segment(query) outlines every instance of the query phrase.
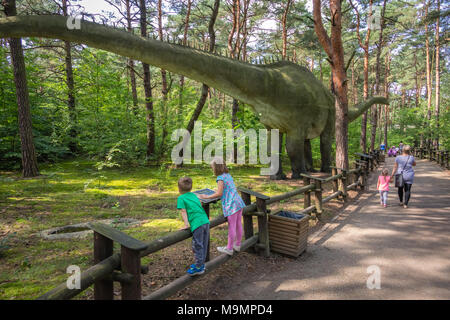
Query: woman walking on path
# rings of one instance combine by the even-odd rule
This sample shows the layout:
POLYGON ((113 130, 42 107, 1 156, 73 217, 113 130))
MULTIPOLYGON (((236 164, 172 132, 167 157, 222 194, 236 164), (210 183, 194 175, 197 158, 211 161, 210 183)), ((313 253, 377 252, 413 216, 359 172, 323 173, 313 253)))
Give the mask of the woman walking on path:
POLYGON ((403 146, 401 155, 396 157, 394 167, 392 173, 392 177, 396 174, 402 174, 404 183, 402 187, 398 187, 398 192, 400 203, 405 208, 407 209, 410 198, 411 193, 411 189, 414 179, 414 173, 413 166, 416 166, 416 162, 414 157, 410 155, 411 146, 407 145, 403 146), (403 200, 403 195, 405 196, 403 200))

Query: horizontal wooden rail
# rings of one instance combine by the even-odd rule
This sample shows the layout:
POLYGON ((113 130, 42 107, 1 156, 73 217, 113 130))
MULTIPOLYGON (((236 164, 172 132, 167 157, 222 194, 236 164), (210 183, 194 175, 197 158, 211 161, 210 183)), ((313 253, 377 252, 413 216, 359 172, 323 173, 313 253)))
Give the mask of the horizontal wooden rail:
POLYGON ((336 191, 338 192, 335 192, 328 196, 323 199, 322 202, 325 203, 331 201, 331 200, 336 198, 341 195, 342 195, 342 192, 340 191, 336 191))
POLYGON ((266 201, 266 204, 270 204, 284 200, 295 196, 303 193, 307 191, 310 191, 315 189, 315 185, 314 184, 310 184, 310 185, 305 186, 289 192, 279 195, 271 197, 270 199, 266 201))
POLYGON ((120 268, 120 253, 116 253, 108 258, 93 266, 88 269, 81 274, 80 289, 68 289, 66 281, 57 287, 46 293, 38 298, 36 300, 65 300, 70 299, 81 293, 82 291, 86 290, 89 286, 93 285, 95 281, 100 280, 112 274, 114 270, 120 268))
MULTIPOLYGON (((243 211, 244 219, 248 219, 246 227, 246 238, 241 247, 243 252, 252 247, 265 253, 266 257, 269 250, 267 228, 267 216, 270 212, 266 206, 304 193, 304 209, 298 213, 309 214, 316 211, 319 215, 322 211, 322 204, 340 196, 345 200, 347 188, 351 188, 363 184, 366 180, 358 181, 346 186, 346 182, 350 174, 365 177, 368 173, 368 166, 366 161, 356 160, 361 164, 358 168, 346 171, 342 169, 333 168, 333 173, 342 172, 326 178, 321 178, 304 175, 305 186, 286 193, 271 197, 243 188, 239 188, 245 199, 246 206, 243 211), (333 182, 333 193, 322 200, 322 184, 333 182), (251 216, 258 216, 258 234, 253 234, 253 227, 248 225, 251 221, 251 216), (251 203, 250 198, 253 194, 256 198, 256 203, 251 203), (311 194, 313 194, 315 203, 311 205, 311 194), (338 181, 340 186, 337 191, 338 181)), ((100 262, 91 267, 81 274, 81 288, 73 290, 67 288, 66 282, 37 298, 41 300, 56 300, 69 299, 74 297, 95 283, 113 281, 118 281, 125 286, 139 278, 139 265, 134 270, 134 276, 124 269, 129 268, 123 264, 128 261, 126 255, 127 251, 120 253, 115 253, 106 258, 100 258, 100 262), (122 268, 122 273, 115 272, 122 268)), ((100 225, 91 224, 96 233, 121 244, 123 248, 136 252, 137 260, 141 258, 192 237, 191 230, 182 230, 171 233, 161 238, 148 242, 142 242, 132 238, 120 232, 100 225)), ((163 299, 185 287, 198 278, 185 275, 166 286, 143 298, 145 299, 163 299)), ((227 255, 222 255, 206 263, 207 273, 213 270, 231 258, 227 255)), ((222 215, 210 221, 210 228, 214 228, 228 221, 222 215)), ((133 298, 132 295, 127 294, 128 298, 133 298)), ((133 292, 141 292, 139 288, 133 292)))
MULTIPOLYGON (((159 289, 144 297, 143 296, 143 300, 160 300, 165 299, 169 297, 178 291, 186 287, 190 284, 197 280, 202 278, 202 276, 196 276, 184 275, 169 284, 159 289)), ((223 254, 206 263, 205 266, 205 274, 209 273, 232 258, 236 253, 232 256, 227 254, 223 254)), ((241 245, 241 251, 244 251, 253 246, 257 243, 258 239, 258 234, 256 234, 248 239, 244 241, 241 245)))

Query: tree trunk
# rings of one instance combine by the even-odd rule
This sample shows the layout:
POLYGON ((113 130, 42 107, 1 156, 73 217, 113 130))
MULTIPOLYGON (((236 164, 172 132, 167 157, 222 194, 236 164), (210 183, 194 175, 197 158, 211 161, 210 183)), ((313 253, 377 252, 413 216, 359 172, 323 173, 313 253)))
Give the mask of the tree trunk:
POLYGON ((283 41, 282 56, 283 60, 285 60, 287 55, 287 15, 288 15, 292 0, 287 0, 286 6, 284 11, 283 14, 281 24, 282 22, 282 37, 283 41))
MULTIPOLYGON (((74 93, 74 84, 73 67, 71 51, 71 43, 67 41, 64 41, 65 47, 65 63, 66 79, 68 90, 68 108, 71 125, 69 133, 70 138, 69 145, 69 149, 73 154, 77 153, 78 149, 77 136, 77 122, 76 105, 74 93)), ((63 12, 64 16, 68 16, 68 11, 67 0, 62 1, 63 12)))
MULTIPOLYGON (((383 49, 383 37, 384 21, 384 17, 386 5, 386 0, 384 0, 382 9, 381 14, 380 23, 379 38, 377 46, 376 63, 376 72, 375 91, 378 96, 381 90, 380 89, 380 77, 381 69, 380 71, 381 60, 380 62, 382 47, 383 49)), ((371 108, 371 136, 370 151, 373 152, 375 148, 375 143, 378 121, 378 105, 373 105, 371 108)))
MULTIPOLYGON (((385 57, 385 86, 384 91, 386 99, 390 98, 389 97, 389 83, 390 63, 390 56, 389 52, 388 52, 385 57)), ((388 143, 388 133, 389 113, 389 105, 385 105, 384 108, 384 117, 385 115, 384 124, 384 143, 387 151, 388 143)))
MULTIPOLYGON (((128 66, 130 73, 130 77, 132 93, 133 108, 133 112, 136 116, 137 115, 138 109, 138 100, 137 89, 136 80, 135 67, 135 63, 133 59, 128 59, 128 66)), ((126 0, 125 2, 126 6, 127 26, 127 28, 128 32, 133 33, 132 25, 131 12, 131 7, 130 0, 126 0)))
MULTIPOLYGON (((361 125, 361 129, 360 144, 361 152, 365 153, 367 148, 367 123, 368 113, 366 110, 362 116, 361 125)), ((369 87, 368 83, 369 56, 368 51, 364 53, 364 70, 363 74, 364 74, 363 96, 363 100, 367 100, 368 96, 369 87)))
POLYGON ((358 102, 358 98, 357 81, 358 77, 357 79, 355 68, 355 64, 353 60, 352 62, 351 71, 351 79, 352 91, 353 105, 356 105, 358 102))
MULTIPOLYGON (((202 92, 199 100, 192 116, 187 126, 188 133, 192 133, 195 123, 198 119, 202 111, 206 101, 208 94, 209 90, 209 86, 202 84, 202 92)), ((220 4, 220 0, 215 0, 214 6, 212 12, 211 18, 210 19, 208 28, 210 43, 209 52, 214 52, 215 46, 215 39, 216 39, 214 27, 219 11, 220 4)), ((181 150, 180 155, 181 159, 183 156, 183 150, 181 150)), ((182 163, 178 166, 178 167, 182 167, 182 163)))
POLYGON ((425 24, 425 37, 426 59, 426 66, 427 88, 427 117, 428 123, 426 127, 427 135, 426 133, 427 139, 426 137, 428 146, 431 138, 430 135, 431 118, 432 90, 432 70, 430 58, 430 47, 429 43, 428 24, 427 20, 428 16, 428 10, 429 4, 428 0, 426 0, 425 5, 425 14, 424 18, 425 24))
MULTIPOLYGON (((12 63, 14 72, 14 79, 15 83, 18 108, 18 118, 19 132, 21 141, 22 163, 22 173, 23 177, 34 177, 39 175, 35 148, 33 139, 31 114, 29 100, 29 95, 27 81, 25 64, 21 39, 16 38, 9 39, 12 63)), ((15 0, 3 0, 2 2, 6 16, 13 16, 17 15, 15 0)))
MULTIPOLYGON (((182 75, 181 74, 179 83, 180 87, 179 96, 178 117, 178 123, 181 123, 181 118, 183 107, 183 99, 184 81, 184 76, 182 75)), ((185 22, 183 38, 183 45, 186 45, 187 41, 187 35, 189 27, 190 14, 191 10, 192 0, 188 0, 186 18, 185 17, 185 22)), ((203 96, 203 87, 202 89, 202 95, 201 100, 203 96)), ((205 103, 204 101, 203 104, 205 103)))
MULTIPOLYGON (((146 115, 147 137, 147 159, 152 156, 155 152, 155 123, 154 114, 152 93, 151 82, 151 77, 150 68, 148 64, 142 63, 143 67, 144 77, 144 87, 146 110, 146 115)), ((140 0, 140 15, 141 13, 140 21, 141 37, 147 37, 147 18, 146 5, 145 0, 140 0)))
POLYGON ((440 18, 439 19, 440 11, 440 0, 437 0, 437 17, 436 22, 435 45, 436 49, 435 68, 436 77, 435 84, 435 117, 436 125, 434 145, 437 149, 439 146, 439 123, 440 101, 440 42, 439 38, 440 18))
MULTIPOLYGON (((353 5, 352 1, 350 0, 350 3, 354 10, 357 16, 356 32, 358 39, 360 47, 364 50, 364 85, 363 94, 364 100, 367 100, 369 93, 369 47, 371 30, 369 26, 364 43, 362 41, 360 34, 360 15, 357 7, 353 5)), ((367 111, 362 115, 361 130, 360 143, 360 147, 363 153, 365 153, 367 148, 367 123, 368 113, 367 111)), ((372 10, 373 0, 369 0, 369 11, 368 20, 370 20, 372 16, 372 10)))
MULTIPOLYGON (((162 69, 161 68, 162 88, 162 93, 163 97, 162 102, 162 123, 161 125, 162 129, 162 133, 161 142, 159 150, 159 159, 161 159, 165 152, 165 148, 166 144, 165 141, 168 134, 167 127, 168 109, 167 111, 168 105, 168 92, 167 75, 166 70, 162 69)), ((162 0, 158 0, 158 24, 159 28, 158 29, 160 40, 164 41, 163 37, 162 16, 162 0)))
POLYGON ((330 0, 330 9, 332 18, 331 29, 331 39, 328 35, 322 23, 321 10, 321 0, 313 0, 313 13, 315 29, 319 41, 332 62, 333 86, 336 99, 335 103, 336 107, 335 129, 336 139, 336 166, 343 169, 348 169, 348 111, 347 88, 347 80, 344 59, 344 52, 342 40, 342 13, 340 0, 330 0))

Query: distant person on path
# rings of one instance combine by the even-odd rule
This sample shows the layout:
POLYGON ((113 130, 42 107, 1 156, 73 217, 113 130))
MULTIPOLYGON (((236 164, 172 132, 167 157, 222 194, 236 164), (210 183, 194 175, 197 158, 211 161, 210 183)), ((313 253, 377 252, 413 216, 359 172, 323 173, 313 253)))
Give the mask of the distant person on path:
POLYGON ((400 205, 407 209, 411 194, 411 189, 414 179, 414 173, 413 166, 416 166, 416 162, 414 157, 410 155, 411 146, 407 145, 403 147, 403 153, 396 157, 394 166, 391 177, 392 177, 396 174, 402 174, 404 183, 403 187, 398 187, 398 193, 399 197, 400 205))
POLYGON ((386 146, 383 142, 380 146, 380 149, 383 154, 384 154, 384 153, 386 149, 386 146))
POLYGON ((191 265, 187 272, 191 276, 202 274, 205 272, 205 261, 206 259, 208 246, 210 225, 209 219, 198 198, 195 194, 191 192, 192 188, 192 179, 189 177, 179 178, 178 185, 180 195, 177 200, 177 209, 181 211, 182 218, 185 224, 183 229, 191 229, 192 235, 192 247, 195 258, 195 264, 191 265))
POLYGON ((382 174, 378 177, 377 190, 379 190, 381 205, 385 207, 387 207, 387 203, 389 188, 389 183, 391 182, 392 178, 389 174, 389 173, 388 169, 383 169, 382 174))
POLYGON ((396 153, 395 146, 393 146, 389 149, 388 153, 388 157, 395 157, 396 155, 396 153))
POLYGON ((242 215, 245 204, 239 194, 235 186, 232 176, 231 176, 223 158, 219 157, 215 157, 211 163, 211 167, 215 176, 217 177, 218 190, 213 195, 198 195, 202 199, 211 199, 221 197, 222 207, 224 216, 228 219, 228 243, 226 247, 217 247, 218 251, 229 255, 233 255, 233 249, 238 252, 240 251, 241 242, 243 233, 242 220, 242 215))

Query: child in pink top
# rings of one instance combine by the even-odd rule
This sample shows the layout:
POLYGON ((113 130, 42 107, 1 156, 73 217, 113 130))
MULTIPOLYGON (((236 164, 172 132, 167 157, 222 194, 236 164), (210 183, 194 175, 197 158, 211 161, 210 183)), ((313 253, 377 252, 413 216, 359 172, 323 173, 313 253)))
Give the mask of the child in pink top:
POLYGON ((388 175, 389 173, 387 169, 384 169, 378 179, 377 188, 378 191, 379 189, 381 204, 382 206, 387 207, 387 201, 389 189, 389 184, 391 181, 391 176, 388 175))

